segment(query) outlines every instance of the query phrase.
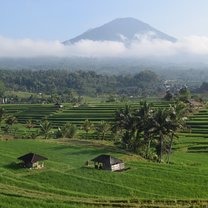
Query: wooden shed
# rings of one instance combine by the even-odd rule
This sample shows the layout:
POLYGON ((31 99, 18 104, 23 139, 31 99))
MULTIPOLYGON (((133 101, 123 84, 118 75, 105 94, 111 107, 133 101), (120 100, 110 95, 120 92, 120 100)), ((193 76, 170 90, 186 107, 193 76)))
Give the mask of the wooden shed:
POLYGON ((44 165, 43 161, 49 159, 47 158, 34 153, 30 153, 26 154, 16 159, 23 161, 23 167, 32 168, 34 168, 39 169, 44 167, 44 165))
POLYGON ((125 168, 124 162, 121 160, 117 158, 113 157, 109 155, 103 155, 105 154, 101 155, 91 160, 92 161, 94 162, 95 168, 100 169, 114 171, 124 170, 125 168))

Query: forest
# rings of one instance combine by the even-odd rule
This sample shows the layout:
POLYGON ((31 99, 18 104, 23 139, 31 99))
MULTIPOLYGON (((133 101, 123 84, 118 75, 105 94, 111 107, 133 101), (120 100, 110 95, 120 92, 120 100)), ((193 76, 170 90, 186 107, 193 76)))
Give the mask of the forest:
POLYGON ((5 87, 7 90, 49 94, 49 95, 54 93, 61 94, 67 94, 70 90, 74 90, 78 95, 82 95, 95 96, 106 93, 109 94, 113 93, 114 94, 127 95, 131 96, 136 95, 143 96, 154 95, 160 93, 163 89, 162 80, 157 74, 153 72, 148 70, 142 71, 134 75, 130 74, 111 75, 107 74, 98 74, 93 71, 75 71, 73 72, 65 70, 34 70, 36 71, 28 70, 0 70, 0 81, 4 83, 5 87))

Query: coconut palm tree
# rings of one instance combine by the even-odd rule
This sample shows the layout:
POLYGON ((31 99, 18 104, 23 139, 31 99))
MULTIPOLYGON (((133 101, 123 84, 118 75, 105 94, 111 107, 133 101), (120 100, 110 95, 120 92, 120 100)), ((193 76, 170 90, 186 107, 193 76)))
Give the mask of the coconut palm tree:
POLYGON ((35 125, 32 120, 33 119, 28 119, 30 120, 27 120, 25 127, 29 129, 30 130, 35 127, 35 125))
POLYGON ((17 122, 17 118, 14 116, 8 116, 5 121, 5 123, 11 126, 15 123, 17 122))
POLYGON ((146 150, 145 157, 148 157, 149 152, 151 144, 151 131, 150 131, 152 127, 153 109, 152 108, 153 105, 150 103, 150 104, 145 101, 141 101, 143 102, 140 102, 140 107, 135 113, 136 120, 137 126, 137 138, 140 137, 139 134, 143 134, 143 145, 147 146, 146 147, 146 150))
POLYGON ((93 123, 92 124, 89 120, 85 120, 83 124, 82 125, 82 129, 86 132, 86 136, 87 136, 89 131, 93 129, 94 126, 93 123))
POLYGON ((169 111, 166 109, 165 109, 160 108, 155 111, 152 122, 152 130, 151 128, 152 133, 156 136, 159 136, 159 142, 157 150, 158 157, 158 161, 160 162, 162 161, 162 157, 164 149, 163 150, 164 146, 165 138, 170 134, 171 130, 171 121, 169 111))
POLYGON ((113 129, 117 129, 118 130, 123 131, 122 141, 122 145, 127 149, 132 149, 132 140, 136 137, 137 127, 138 127, 136 122, 137 120, 134 114, 130 108, 130 106, 126 105, 124 109, 121 109, 115 112, 115 121, 113 127, 113 129))
POLYGON ((110 126, 109 123, 105 122, 106 121, 101 121, 98 125, 96 129, 97 129, 97 130, 101 135, 101 139, 104 140, 107 132, 110 130, 110 126))
POLYGON ((177 134, 176 134, 178 130, 185 129, 186 127, 186 122, 187 118, 186 116, 188 112, 187 111, 186 104, 185 104, 182 102, 178 102, 173 105, 170 105, 169 110, 168 108, 170 115, 171 122, 170 133, 170 138, 168 152, 168 157, 167 161, 169 164, 170 160, 170 155, 172 150, 172 146, 173 144, 174 138, 178 138, 177 134))
POLYGON ((69 122, 67 122, 60 130, 60 131, 62 135, 62 137, 67 138, 72 138, 76 135, 77 129, 76 125, 72 124, 69 122))
POLYGON ((41 120, 40 126, 39 124, 41 132, 44 136, 44 139, 47 139, 49 137, 51 129, 52 129, 51 123, 47 120, 46 119, 42 121, 41 120))
POLYGON ((11 115, 9 116, 6 118, 5 117, 5 122, 6 124, 5 129, 8 129, 5 131, 9 132, 10 131, 11 133, 12 127, 17 121, 17 118, 14 116, 11 115))

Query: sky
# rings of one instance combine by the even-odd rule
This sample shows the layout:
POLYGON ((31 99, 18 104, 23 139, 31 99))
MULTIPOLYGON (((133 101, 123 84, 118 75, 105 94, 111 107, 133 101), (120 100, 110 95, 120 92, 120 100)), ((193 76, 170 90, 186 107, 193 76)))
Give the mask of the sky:
POLYGON ((201 35, 208 36, 208 29, 207 25, 208 21, 208 0, 0 0, 0 36, 11 38, 23 39, 25 38, 36 39, 57 40, 61 41, 72 38, 89 29, 103 24, 116 18, 123 17, 133 17, 145 22, 158 29, 166 33, 179 38, 191 35, 201 35))
POLYGON ((182 59, 208 62, 207 58, 208 56, 208 0, 0 0, 0 57, 27 57, 48 56, 69 57, 73 56, 96 57, 140 57, 162 59, 177 59, 182 57, 182 59), (120 17, 132 17, 147 23, 157 29, 178 39, 175 43, 159 39, 153 40, 146 38, 142 38, 141 40, 132 42, 128 47, 124 44, 120 42, 108 41, 98 41, 82 40, 66 47, 61 42, 72 38, 92 28, 97 27, 108 22, 120 17))

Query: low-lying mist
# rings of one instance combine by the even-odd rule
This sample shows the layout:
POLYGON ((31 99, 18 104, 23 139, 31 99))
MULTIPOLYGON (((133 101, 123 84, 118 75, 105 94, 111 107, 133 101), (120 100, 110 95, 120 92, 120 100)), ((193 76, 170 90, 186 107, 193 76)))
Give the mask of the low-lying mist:
POLYGON ((102 41, 82 40, 78 42, 71 44, 65 45, 58 41, 35 40, 29 39, 12 39, 4 37, 0 37, 0 58, 21 58, 44 57, 54 56, 55 57, 68 57, 113 58, 142 58, 156 60, 160 61, 177 62, 185 62, 189 61, 194 62, 201 62, 208 63, 207 57, 208 55, 208 37, 204 36, 192 36, 188 37, 185 37, 174 42, 158 39, 151 39, 147 37, 137 40, 130 42, 102 41))

